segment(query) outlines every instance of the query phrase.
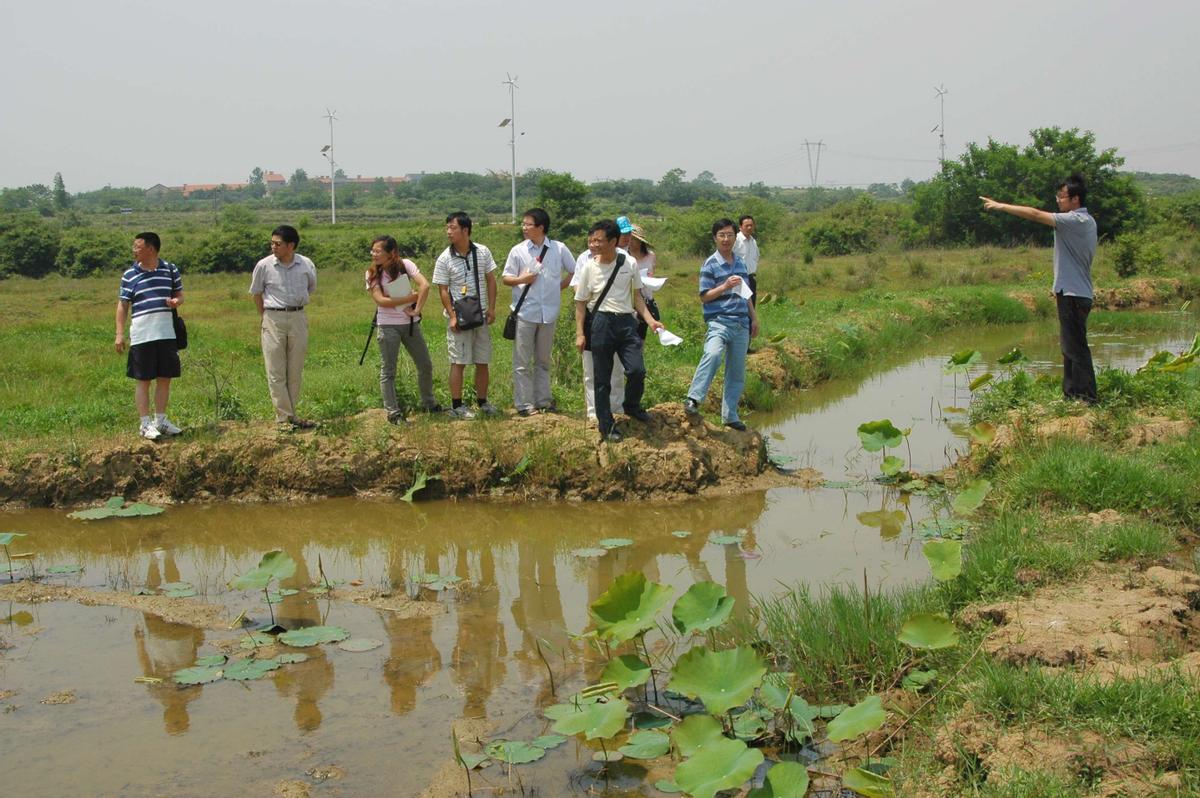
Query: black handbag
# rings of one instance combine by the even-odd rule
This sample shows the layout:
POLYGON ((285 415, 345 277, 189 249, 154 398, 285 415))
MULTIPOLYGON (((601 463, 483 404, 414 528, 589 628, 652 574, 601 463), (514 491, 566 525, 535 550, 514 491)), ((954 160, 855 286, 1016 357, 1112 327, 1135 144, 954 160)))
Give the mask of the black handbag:
MULTIPOLYGON (((661 321, 660 310, 655 300, 651 298, 645 300, 645 304, 652 317, 657 321, 661 321)), ((648 330, 648 323, 639 317, 637 327, 637 331, 640 338, 645 340, 648 330)))
MULTIPOLYGON (((510 313, 506 320, 503 332, 503 338, 510 340, 515 340, 517 327, 517 323, 520 310, 533 283, 526 285, 515 307, 510 313)), ((541 253, 537 256, 536 261, 537 265, 541 263, 548 250, 548 245, 543 245, 541 253)))
POLYGON ((173 307, 172 309, 173 325, 177 350, 181 351, 186 349, 188 345, 188 338, 186 325, 183 319, 173 307))
MULTIPOLYGON (((476 294, 463 296, 453 302, 453 306, 459 332, 466 331, 485 325, 485 318, 479 294, 480 295, 477 254, 473 244, 468 256, 474 261, 474 278, 476 294)), ((471 263, 467 261, 467 268, 471 269, 471 263)))
POLYGON ((612 286, 615 280, 616 275, 625 262, 625 256, 622 254, 618 254, 617 261, 604 289, 591 309, 586 309, 584 320, 585 351, 592 351, 591 343, 592 327, 595 316, 612 286))

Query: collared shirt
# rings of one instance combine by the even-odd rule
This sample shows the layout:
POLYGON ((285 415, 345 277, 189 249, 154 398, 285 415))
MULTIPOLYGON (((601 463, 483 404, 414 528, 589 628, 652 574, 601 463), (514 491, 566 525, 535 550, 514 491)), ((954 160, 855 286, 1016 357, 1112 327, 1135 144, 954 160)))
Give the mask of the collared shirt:
MULTIPOLYGON (((378 326, 393 325, 406 325, 415 319, 420 320, 413 313, 412 306, 397 307, 389 307, 377 306, 376 321, 378 326)), ((413 293, 416 293, 416 287, 410 279, 419 274, 419 270, 415 263, 408 259, 401 259, 401 269, 397 273, 397 279, 402 275, 407 275, 413 293)), ((393 281, 388 275, 386 271, 380 270, 380 287, 385 296, 391 296, 388 291, 388 287, 393 281)), ((367 271, 366 276, 366 291, 371 292, 373 287, 370 279, 371 271, 367 271)))
POLYGON ((1053 214, 1055 221, 1053 266, 1054 275, 1053 292, 1067 295, 1093 299, 1093 287, 1091 275, 1091 267, 1097 246, 1097 224, 1086 208, 1082 207, 1076 210, 1053 214))
MULTIPOLYGON (((737 275, 745 279, 747 275, 745 264, 739 256, 734 253, 732 262, 725 261, 719 252, 715 252, 702 264, 699 280, 699 290, 701 295, 720 285, 730 276, 737 275)), ((723 317, 744 318, 749 324, 749 302, 732 290, 728 290, 716 299, 703 303, 703 316, 706 321, 719 316, 723 317)))
POLYGON ((578 283, 575 294, 575 301, 587 301, 590 310, 606 312, 632 314, 634 310, 632 291, 642 287, 637 261, 627 254, 624 262, 602 304, 598 309, 594 307, 595 301, 603 292, 614 267, 623 252, 619 251, 613 262, 600 264, 598 257, 592 257, 577 271, 578 283))
POLYGON ((747 237, 740 230, 737 234, 734 249, 734 254, 738 256, 744 261, 746 268, 748 274, 755 274, 757 270, 760 255, 756 239, 753 237, 747 237))
POLYGON ((131 305, 130 346, 157 340, 175 339, 173 319, 167 300, 183 290, 180 272, 174 264, 159 259, 154 269, 144 269, 136 262, 123 273, 118 299, 131 305))
MULTIPOLYGON (((438 257, 435 263, 432 280, 433 285, 446 285, 449 290, 451 302, 466 296, 478 296, 482 307, 486 310, 488 306, 487 283, 485 275, 495 270, 497 266, 490 251, 486 246, 472 242, 467 256, 460 255, 448 246, 438 257), (478 268, 478 295, 476 289, 476 264, 478 268)), ((448 314, 443 308, 443 315, 448 318, 448 314)))
POLYGON ((546 237, 541 245, 536 245, 527 240, 511 248, 502 275, 516 277, 528 274, 544 245, 548 250, 542 262, 540 275, 530 284, 513 286, 511 308, 515 307, 526 287, 529 289, 521 306, 519 317, 523 321, 533 323, 550 323, 556 321, 560 311, 562 274, 575 274, 575 261, 565 244, 546 237))
POLYGON ((315 290, 316 282, 315 266, 309 258, 294 252, 292 262, 286 265, 280 262, 277 256, 269 255, 258 262, 254 268, 249 293, 253 295, 262 295, 264 308, 277 310, 289 307, 302 307, 308 304, 311 293, 315 290))

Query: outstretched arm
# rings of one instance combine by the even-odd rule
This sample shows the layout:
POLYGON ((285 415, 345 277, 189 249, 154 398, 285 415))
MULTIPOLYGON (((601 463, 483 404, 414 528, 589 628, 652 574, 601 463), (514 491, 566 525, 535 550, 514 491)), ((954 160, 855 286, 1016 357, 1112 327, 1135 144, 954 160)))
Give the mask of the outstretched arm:
POLYGON ((1020 218, 1054 227, 1056 226, 1054 215, 1045 211, 1028 206, 1015 205, 998 202, 988 197, 980 196, 984 203, 984 209, 990 211, 1000 211, 1020 218))

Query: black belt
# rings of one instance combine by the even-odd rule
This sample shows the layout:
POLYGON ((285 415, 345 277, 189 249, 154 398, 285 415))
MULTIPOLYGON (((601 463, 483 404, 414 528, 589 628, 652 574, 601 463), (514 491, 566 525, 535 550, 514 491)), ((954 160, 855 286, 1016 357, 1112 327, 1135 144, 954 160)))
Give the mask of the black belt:
POLYGON ((270 311, 289 312, 293 312, 302 311, 305 309, 304 306, 288 306, 280 308, 268 307, 264 309, 270 311))

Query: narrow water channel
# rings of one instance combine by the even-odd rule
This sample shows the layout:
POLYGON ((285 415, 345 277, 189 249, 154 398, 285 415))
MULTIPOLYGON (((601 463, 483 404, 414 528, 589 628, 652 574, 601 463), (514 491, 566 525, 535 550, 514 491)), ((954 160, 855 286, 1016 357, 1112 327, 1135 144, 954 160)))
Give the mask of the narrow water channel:
MULTIPOLYGON (((385 643, 373 651, 351 654, 330 646, 306 649, 311 658, 260 681, 176 688, 169 677, 239 633, 196 630, 130 610, 65 603, 0 605, 0 690, 0 782, 15 796, 109 795, 146 796, 272 795, 274 784, 335 763, 346 775, 312 785, 313 795, 417 795, 450 756, 450 720, 465 717, 489 720, 495 736, 528 739, 546 731, 536 709, 551 701, 549 679, 537 647, 542 639, 561 694, 594 678, 578 655, 563 659, 552 654, 588 628, 587 607, 619 573, 637 569, 681 592, 698 579, 720 582, 744 609, 752 596, 778 593, 787 585, 869 580, 874 589, 925 580, 929 571, 910 530, 927 512, 920 499, 899 506, 897 497, 863 478, 877 471, 876 455, 862 454, 854 431, 860 422, 888 417, 899 427, 911 426, 912 466, 919 470, 939 469, 966 447, 960 411, 970 400, 965 384, 1016 345, 1033 359, 1033 371, 1059 369, 1053 326, 1034 324, 955 333, 892 361, 864 379, 836 381, 799 395, 784 408, 750 419, 768 437, 770 448, 853 488, 788 488, 689 502, 573 505, 332 500, 294 506, 206 505, 172 507, 161 516, 83 523, 56 511, 32 510, 0 514, 0 531, 22 531, 41 565, 82 565, 82 574, 54 578, 56 582, 128 592, 180 581, 193 585, 200 599, 266 619, 260 597, 225 587, 269 549, 283 548, 299 565, 284 587, 305 588, 318 580, 318 562, 329 578, 420 596, 440 611, 417 619, 301 593, 286 597, 276 611, 286 627, 330 623, 385 643), (949 353, 967 347, 982 350, 985 362, 957 381, 941 372, 949 353), (453 575, 470 584, 463 591, 421 591, 414 582, 423 573, 453 575), (572 552, 618 536, 634 542, 594 560, 572 552), (57 690, 73 690, 75 703, 49 706, 38 702, 57 690), (717 545, 711 535, 744 533, 740 545, 717 545), (902 510, 904 521, 881 522, 878 511, 902 510), (141 676, 163 677, 163 684, 134 683, 141 676)), ((1181 317, 1176 333, 1093 334, 1097 365, 1135 367, 1159 349, 1182 350, 1195 328, 1195 317, 1181 317)), ((591 751, 572 740, 535 765, 521 767, 522 783, 549 796, 584 794, 591 751)), ((494 766, 482 777, 505 783, 494 766)))

